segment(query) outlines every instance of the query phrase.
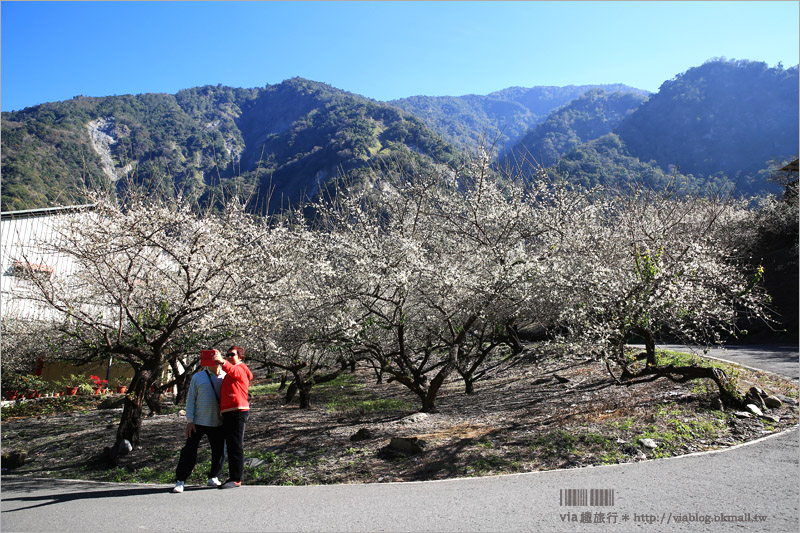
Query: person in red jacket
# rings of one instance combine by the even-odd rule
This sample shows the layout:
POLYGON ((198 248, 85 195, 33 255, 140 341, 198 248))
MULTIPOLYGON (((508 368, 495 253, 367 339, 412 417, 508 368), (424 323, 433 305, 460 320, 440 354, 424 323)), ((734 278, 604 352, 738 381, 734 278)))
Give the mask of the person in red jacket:
POLYGON ((244 458, 243 443, 245 428, 249 415, 249 385, 254 376, 249 369, 243 362, 245 351, 241 346, 234 346, 229 348, 224 359, 218 350, 215 355, 215 360, 222 364, 222 368, 226 375, 222 382, 220 394, 220 410, 222 417, 228 456, 229 472, 229 479, 218 488, 222 489, 240 487, 243 478, 244 458))

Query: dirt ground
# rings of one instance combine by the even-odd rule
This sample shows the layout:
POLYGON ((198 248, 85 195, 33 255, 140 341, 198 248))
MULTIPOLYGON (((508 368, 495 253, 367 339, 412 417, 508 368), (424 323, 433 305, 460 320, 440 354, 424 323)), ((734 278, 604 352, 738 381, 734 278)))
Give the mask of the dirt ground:
MULTIPOLYGON (((725 447, 786 429, 798 423, 797 385, 773 376, 738 368, 738 388, 743 392, 755 385, 784 399, 782 407, 766 411, 778 421, 718 409, 716 386, 708 380, 678 384, 665 379, 626 386, 615 385, 602 362, 581 359, 544 362, 533 361, 510 368, 488 381, 477 382, 474 395, 465 395, 462 381, 455 379, 445 385, 437 401, 438 412, 425 416, 414 415, 420 406, 416 397, 397 383, 377 384, 372 370, 362 369, 312 391, 312 408, 301 410, 295 405, 285 405, 275 386, 254 382, 251 413, 245 434, 246 484, 320 484, 431 480, 639 461, 725 447), (393 437, 416 438, 422 452, 411 454, 386 450, 393 437), (352 440, 360 430, 364 440, 352 440)), ((172 483, 185 425, 181 410, 165 399, 165 414, 149 416, 143 420, 141 444, 114 469, 103 460, 102 448, 112 444, 122 409, 100 409, 14 418, 2 413, 2 453, 25 450, 28 462, 12 470, 3 465, 3 473, 76 479, 172 483)), ((205 444, 190 483, 204 483, 210 455, 205 444)))

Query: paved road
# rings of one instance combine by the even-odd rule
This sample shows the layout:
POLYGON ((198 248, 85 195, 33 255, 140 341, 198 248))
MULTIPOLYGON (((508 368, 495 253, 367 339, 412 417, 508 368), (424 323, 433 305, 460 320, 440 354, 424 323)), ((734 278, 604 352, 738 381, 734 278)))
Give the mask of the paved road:
MULTIPOLYGON (((797 382, 800 375, 800 362, 797 345, 732 345, 725 348, 710 348, 705 355, 738 363, 742 365, 767 371, 790 378, 797 382)), ((667 345, 662 347, 673 350, 692 351, 702 355, 704 350, 683 345, 667 345)))
MULTIPOLYGON (((0 527, 3 531, 197 531, 567 531, 798 531, 800 512, 800 474, 798 429, 781 434, 723 451, 634 464, 437 482, 331 486, 291 487, 246 486, 228 491, 199 488, 175 496, 166 485, 136 485, 34 480, 3 476, 0 527), (614 506, 576 507, 560 505, 561 489, 594 489, 614 489, 614 506)), ((728 350, 722 357, 760 368, 769 367, 796 378, 798 353, 794 351, 763 349, 728 350)))

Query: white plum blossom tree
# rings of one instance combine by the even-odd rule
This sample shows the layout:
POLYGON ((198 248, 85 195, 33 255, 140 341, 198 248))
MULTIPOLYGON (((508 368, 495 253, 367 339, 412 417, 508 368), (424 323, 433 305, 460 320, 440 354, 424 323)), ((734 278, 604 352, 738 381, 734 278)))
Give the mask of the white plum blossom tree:
POLYGON ((553 306, 543 303, 550 290, 540 290, 549 267, 548 228, 543 225, 543 212, 552 208, 544 172, 531 182, 504 180, 491 170, 489 153, 477 151, 465 166, 454 171, 438 169, 426 173, 405 165, 402 172, 385 174, 380 190, 340 191, 333 203, 321 203, 316 206, 332 247, 342 291, 352 300, 361 329, 352 344, 369 353, 376 366, 419 396, 423 411, 435 411, 435 399, 444 381, 457 369, 464 377, 469 390, 481 364, 502 343, 519 352, 514 333, 518 320, 551 320, 538 315, 553 306))
POLYGON ((76 213, 57 228, 61 239, 36 244, 74 259, 76 270, 70 275, 35 279, 28 297, 56 312, 58 329, 65 356, 85 359, 112 356, 129 364, 134 371, 112 452, 112 460, 124 439, 135 446, 139 443, 143 403, 151 387, 157 384, 165 364, 171 359, 188 353, 229 334, 232 303, 240 300, 239 295, 250 287, 247 266, 253 242, 259 240, 240 204, 229 204, 222 215, 190 208, 187 204, 159 202, 132 195, 124 202, 99 197, 96 211, 76 213))
POLYGON ((310 408, 310 394, 314 385, 335 379, 343 370, 342 360, 347 354, 348 341, 353 335, 356 322, 348 311, 348 301, 341 296, 338 285, 332 281, 335 275, 330 255, 332 248, 325 236, 310 229, 302 215, 298 213, 283 219, 292 221, 272 231, 271 260, 267 263, 254 260, 250 275, 256 286, 240 307, 239 332, 252 345, 251 358, 269 368, 279 368, 292 375, 293 380, 287 391, 287 404, 299 392, 300 408, 310 408))
POLYGON ((731 247, 730 231, 747 212, 743 204, 719 198, 674 194, 668 191, 654 191, 641 188, 613 194, 609 191, 594 200, 588 217, 571 228, 568 269, 572 276, 570 293, 566 296, 564 319, 581 338, 623 367, 623 377, 634 377, 628 369, 623 349, 633 334, 645 340, 647 367, 636 375, 664 376, 679 380, 710 378, 719 384, 724 401, 736 401, 727 385, 727 377, 714 370, 691 367, 658 367, 655 346, 658 337, 667 334, 687 344, 716 344, 737 332, 737 318, 745 314, 766 319, 766 296, 759 283, 762 271, 749 269, 737 249, 731 247))

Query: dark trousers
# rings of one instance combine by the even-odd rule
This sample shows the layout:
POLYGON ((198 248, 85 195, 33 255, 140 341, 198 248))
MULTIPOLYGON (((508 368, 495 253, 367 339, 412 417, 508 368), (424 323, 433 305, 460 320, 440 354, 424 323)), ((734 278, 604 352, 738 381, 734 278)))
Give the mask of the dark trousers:
POLYGON ((207 436, 212 451, 211 466, 208 478, 217 477, 222 469, 225 459, 225 435, 223 427, 214 427, 195 425, 195 431, 188 437, 184 446, 181 450, 178 465, 176 471, 176 481, 186 481, 191 474, 196 464, 198 447, 203 436, 207 436))
POLYGON ((244 455, 243 444, 245 428, 249 415, 249 411, 245 410, 243 411, 231 411, 222 414, 225 440, 227 447, 229 471, 229 480, 234 481, 242 481, 244 464, 244 455))

